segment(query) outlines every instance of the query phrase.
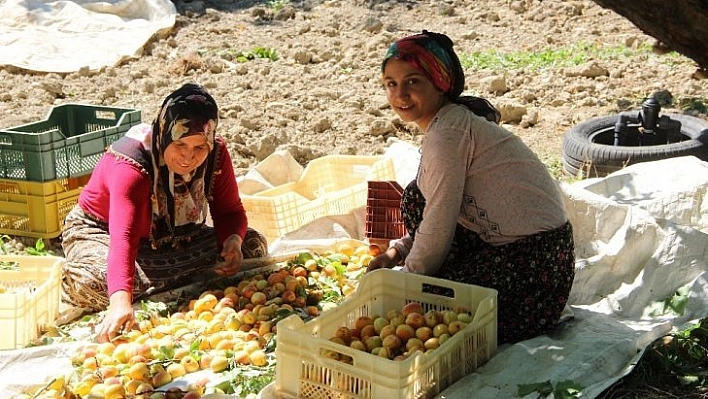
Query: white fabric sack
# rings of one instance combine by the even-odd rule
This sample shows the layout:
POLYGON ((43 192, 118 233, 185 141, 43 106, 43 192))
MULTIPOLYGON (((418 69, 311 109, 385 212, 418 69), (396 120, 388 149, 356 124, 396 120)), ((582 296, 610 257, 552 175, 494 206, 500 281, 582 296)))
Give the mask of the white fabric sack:
POLYGON ((4 0, 0 5, 0 49, 0 65, 9 65, 32 71, 67 73, 75 72, 87 66, 91 70, 98 70, 105 66, 114 66, 126 59, 140 55, 143 45, 155 34, 174 27, 177 11, 170 0, 107 0, 103 1, 89 0, 61 1, 41 0, 4 0))

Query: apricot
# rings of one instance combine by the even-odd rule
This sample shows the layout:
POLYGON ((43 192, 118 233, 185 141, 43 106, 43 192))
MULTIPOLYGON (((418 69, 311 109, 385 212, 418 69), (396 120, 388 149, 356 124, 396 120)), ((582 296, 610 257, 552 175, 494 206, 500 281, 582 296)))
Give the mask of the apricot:
POLYGON ((452 322, 448 325, 448 331, 451 336, 453 336, 463 329, 466 325, 466 324, 460 321, 457 320, 452 322))
POLYGON ((355 321, 354 328, 361 330, 364 326, 369 325, 373 325, 374 321, 371 317, 367 316, 359 316, 355 321))
POLYGON ((415 337, 415 329, 411 326, 407 324, 403 323, 405 324, 401 324, 396 327, 395 335, 397 335, 402 341, 406 342, 411 339, 415 337))
POLYGON ((416 330, 416 337, 422 341, 424 342, 433 337, 433 329, 427 326, 422 326, 417 329, 416 330))
POLYGON ((180 360, 180 365, 181 363, 184 367, 186 372, 189 373, 195 372, 199 370, 200 368, 199 362, 191 355, 187 355, 180 360))
POLYGON ((161 370, 152 377, 152 385, 155 387, 160 387, 169 383, 172 381, 172 377, 169 372, 165 370, 161 370))
POLYGON ((303 266, 297 266, 292 269, 291 274, 295 277, 307 277, 308 271, 308 269, 303 266))
POLYGON ((382 346, 392 351, 396 351, 397 350, 402 346, 402 341, 397 335, 393 334, 389 335, 382 340, 382 346))
POLYGON ((336 247, 336 251, 341 254, 343 255, 350 256, 354 255, 355 251, 355 250, 354 246, 348 243, 342 243, 336 247))
POLYGON ((183 376, 187 373, 186 369, 184 365, 180 363, 171 363, 166 367, 166 371, 171 375, 172 379, 175 379, 183 376))
POLYGON ((373 323, 376 333, 379 334, 384 326, 389 325, 389 321, 386 317, 379 316, 374 319, 373 323))
POLYGON ((381 254, 383 252, 382 251, 381 247, 375 244, 370 244, 368 250, 369 255, 375 257, 381 254))
POLYGON ((439 338, 435 337, 430 338, 424 342, 424 348, 427 350, 431 350, 436 349, 440 346, 440 342, 439 338))
POLYGON ((197 300, 194 304, 194 311, 198 314, 208 310, 212 310, 218 303, 218 299, 212 294, 206 294, 197 300))
POLYGON ((405 342, 405 347, 408 352, 410 352, 414 351, 418 349, 422 350, 424 347, 424 342, 419 339, 415 337, 414 337, 405 342))
POLYGON ((265 293, 261 292, 254 292, 250 299, 252 304, 256 305, 263 304, 267 301, 267 297, 265 293))
POLYGON ((318 270, 318 266, 317 261, 313 259, 310 259, 305 262, 304 266, 308 271, 313 272, 311 271, 316 271, 318 270))
POLYGON ((388 336, 391 335, 395 335, 396 328, 397 327, 389 324, 383 327, 379 333, 379 336, 383 339, 388 336))
POLYGON ((473 317, 471 313, 465 312, 460 312, 462 313, 458 313, 457 317, 458 321, 468 324, 472 322, 473 321, 473 317))
POLYGON ((423 317, 420 313, 412 312, 414 313, 410 313, 406 316, 405 323, 409 325, 415 329, 417 329, 425 325, 425 322, 423 317))
POLYGON ((282 283, 284 280, 284 275, 280 273, 272 273, 268 276, 267 281, 270 286, 273 286, 278 283, 282 283))
POLYGON ((216 373, 219 372, 226 370, 228 367, 228 358, 225 357, 227 356, 219 355, 215 355, 211 361, 209 367, 211 371, 216 373))
POLYGON ((357 339, 358 340, 352 340, 349 345, 351 348, 367 352, 367 348, 365 344, 361 341, 357 339))
POLYGON ((422 304, 421 304, 417 302, 410 302, 408 303, 402 307, 401 312, 404 316, 408 316, 411 313, 417 313, 421 315, 424 314, 424 310, 422 304))
POLYGON ((137 380, 146 381, 150 378, 150 371, 149 366, 145 363, 134 363, 129 369, 127 374, 129 378, 133 380, 137 380))
POLYGON ((266 365, 267 363, 267 359, 266 354, 262 349, 258 349, 249 354, 250 364, 251 364, 255 366, 262 367, 266 365))

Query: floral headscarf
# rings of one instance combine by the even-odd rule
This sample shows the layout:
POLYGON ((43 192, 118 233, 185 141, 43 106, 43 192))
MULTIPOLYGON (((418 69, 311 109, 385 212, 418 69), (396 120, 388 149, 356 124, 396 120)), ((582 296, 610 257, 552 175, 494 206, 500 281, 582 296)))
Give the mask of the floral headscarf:
POLYGON ((212 172, 215 155, 215 133, 218 123, 218 107, 212 96, 201 86, 194 84, 185 84, 165 98, 158 115, 152 125, 151 150, 153 170, 152 224, 151 235, 154 246, 184 236, 190 237, 191 225, 204 223, 208 210, 207 194, 205 189, 211 177, 205 175, 212 172), (164 151, 173 141, 195 134, 202 135, 209 146, 210 153, 205 162, 188 175, 178 175, 168 169, 164 159, 164 151))
POLYGON ((395 42, 388 50, 384 57, 381 67, 382 73, 388 60, 393 58, 408 62, 430 79, 436 88, 443 92, 451 99, 457 98, 462 92, 464 85, 465 77, 459 61, 455 53, 452 49, 453 43, 446 35, 425 31, 423 33, 405 37, 395 42))
POLYGON ((437 89, 444 93, 449 100, 455 103, 462 104, 476 114, 483 117, 492 122, 499 124, 501 115, 491 103, 483 98, 471 96, 461 96, 464 89, 465 79, 464 71, 458 57, 453 48, 453 41, 445 34, 435 33, 424 30, 421 34, 411 35, 398 40, 387 50, 380 68, 383 74, 387 61, 393 58, 409 63, 429 79, 437 89))

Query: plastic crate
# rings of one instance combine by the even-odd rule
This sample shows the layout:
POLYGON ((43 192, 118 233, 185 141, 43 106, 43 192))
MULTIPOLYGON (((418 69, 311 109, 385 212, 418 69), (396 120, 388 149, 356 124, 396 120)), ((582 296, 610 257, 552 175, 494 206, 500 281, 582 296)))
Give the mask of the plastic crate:
POLYGON ((345 215, 357 208, 366 206, 367 196, 367 180, 388 180, 396 178, 392 161, 388 158, 373 156, 330 155, 312 160, 305 168, 297 181, 287 183, 250 195, 242 194, 241 198, 247 212, 249 226, 261 232, 270 242, 283 235, 294 231, 319 218, 332 215, 345 215))
POLYGON ((124 135, 129 128, 141 122, 141 112, 137 109, 75 104, 64 104, 52 108, 45 120, 0 130, 0 178, 39 182, 43 182, 72 177, 79 177, 92 171, 108 145, 124 135))
POLYGON ((56 180, 42 183, 0 179, 0 234, 6 234, 49 239, 58 237, 61 233, 65 217, 78 201, 79 194, 91 175, 85 175, 81 177, 56 180))
POLYGON ((0 349, 16 349, 25 347, 38 337, 40 328, 44 325, 53 324, 59 312, 63 258, 47 256, 19 256, 0 255, 0 264, 4 267, 0 272, 0 293, 0 349), (18 270, 3 270, 10 264, 18 265, 18 270))
POLYGON ((339 306, 305 323, 296 314, 277 323, 276 372, 275 393, 282 398, 336 398, 359 399, 431 398, 437 395, 462 377, 473 372, 493 356, 497 348, 497 290, 387 269, 381 269, 363 276, 353 296, 339 306), (343 326, 352 327, 359 316, 385 315, 389 310, 400 309, 406 304, 413 301, 420 302, 425 310, 449 310, 461 305, 474 312, 473 321, 433 352, 415 354, 403 361, 394 361, 341 345, 330 341, 337 328, 343 326), (353 363, 349 364, 328 358, 324 353, 330 350, 353 358, 353 363), (426 286, 437 286, 454 291, 453 297, 427 293, 426 286))
POLYGON ((368 195, 366 208, 365 229, 365 236, 371 244, 379 245, 383 250, 387 249, 390 240, 401 238, 406 232, 400 208, 403 189, 396 181, 368 181, 368 195))

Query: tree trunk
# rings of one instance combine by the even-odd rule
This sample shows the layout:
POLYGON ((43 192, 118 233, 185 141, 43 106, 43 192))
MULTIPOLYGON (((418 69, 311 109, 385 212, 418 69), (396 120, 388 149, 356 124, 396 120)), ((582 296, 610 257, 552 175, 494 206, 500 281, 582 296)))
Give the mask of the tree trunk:
POLYGON ((592 0, 603 7, 610 9, 626 18, 648 35, 653 37, 672 50, 676 51, 695 61, 701 69, 708 69, 708 1, 703 0, 592 0))

